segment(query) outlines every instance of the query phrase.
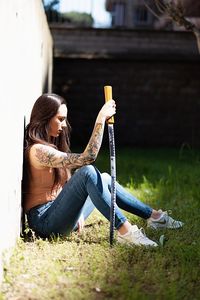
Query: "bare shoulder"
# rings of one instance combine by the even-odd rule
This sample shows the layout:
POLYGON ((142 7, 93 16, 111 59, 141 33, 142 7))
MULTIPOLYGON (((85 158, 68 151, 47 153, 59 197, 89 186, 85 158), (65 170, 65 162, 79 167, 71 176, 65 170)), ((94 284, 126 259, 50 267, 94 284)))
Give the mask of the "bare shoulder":
POLYGON ((31 152, 33 153, 39 151, 37 150, 45 152, 47 151, 50 151, 51 149, 53 150, 54 148, 50 146, 42 144, 37 143, 33 145, 32 144, 30 151, 31 152))
POLYGON ((42 168, 46 167, 57 168, 64 167, 72 169, 91 163, 92 159, 90 153, 86 155, 83 153, 68 153, 60 151, 50 146, 41 144, 35 144, 31 147, 30 152, 30 160, 31 164, 35 166, 37 168, 42 168))
POLYGON ((31 164, 38 168, 50 167, 50 163, 52 158, 56 156, 56 152, 60 152, 50 146, 41 144, 35 144, 31 147, 30 152, 30 154, 29 155, 31 164))

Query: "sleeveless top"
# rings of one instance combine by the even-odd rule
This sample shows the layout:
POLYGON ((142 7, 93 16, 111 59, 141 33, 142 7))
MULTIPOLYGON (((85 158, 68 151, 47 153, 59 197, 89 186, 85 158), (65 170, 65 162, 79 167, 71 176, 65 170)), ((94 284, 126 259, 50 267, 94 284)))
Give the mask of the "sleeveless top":
POLYGON ((30 164, 29 167, 29 173, 30 171, 28 183, 25 188, 24 191, 24 206, 25 212, 38 205, 44 204, 55 199, 58 195, 62 189, 62 187, 66 181, 67 180, 67 176, 63 177, 63 181, 61 185, 59 185, 52 190, 52 188, 54 180, 54 170, 51 168, 47 167, 43 169, 38 169, 34 167, 34 166, 30 164))

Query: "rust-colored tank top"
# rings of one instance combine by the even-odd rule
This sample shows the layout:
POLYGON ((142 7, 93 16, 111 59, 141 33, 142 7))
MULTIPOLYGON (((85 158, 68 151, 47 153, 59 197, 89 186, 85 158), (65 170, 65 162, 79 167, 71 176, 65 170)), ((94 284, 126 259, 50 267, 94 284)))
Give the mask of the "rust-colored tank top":
MULTIPOLYGON (((51 168, 47 167, 43 169, 38 169, 36 168, 32 165, 30 165, 29 170, 30 173, 29 178, 29 183, 24 192, 24 208, 26 212, 32 208, 38 205, 46 203, 49 201, 54 200, 62 189, 61 185, 56 188, 52 190, 52 188, 54 180, 54 170, 51 168)), ((68 178, 63 178, 63 185, 67 179, 68 178)))

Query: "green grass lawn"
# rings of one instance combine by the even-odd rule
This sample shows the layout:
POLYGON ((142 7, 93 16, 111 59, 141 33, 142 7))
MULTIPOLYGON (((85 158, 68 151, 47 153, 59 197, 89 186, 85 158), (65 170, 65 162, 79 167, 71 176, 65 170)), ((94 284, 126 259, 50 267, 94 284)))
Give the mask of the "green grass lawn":
MULTIPOLYGON (((159 242, 160 237, 164 235, 164 243, 155 249, 145 249, 141 247, 129 247, 116 244, 111 248, 109 244, 109 223, 97 211, 88 219, 84 232, 80 235, 73 233, 70 237, 45 240, 33 238, 27 242, 20 239, 9 264, 5 266, 5 279, 3 283, 0 299, 19 300, 27 299, 31 300, 68 299, 97 299, 172 299, 176 300, 180 299, 191 300, 200 299, 200 236, 199 232, 200 222, 200 152, 183 148, 179 150, 169 149, 117 149, 117 178, 120 183, 138 197, 155 208, 161 208, 165 210, 171 210, 174 217, 186 223, 183 229, 177 230, 161 230, 155 231, 146 228, 146 222, 138 217, 126 214, 130 221, 145 229, 147 236, 159 242)), ((100 170, 109 172, 109 153, 102 150, 96 163, 100 170)))

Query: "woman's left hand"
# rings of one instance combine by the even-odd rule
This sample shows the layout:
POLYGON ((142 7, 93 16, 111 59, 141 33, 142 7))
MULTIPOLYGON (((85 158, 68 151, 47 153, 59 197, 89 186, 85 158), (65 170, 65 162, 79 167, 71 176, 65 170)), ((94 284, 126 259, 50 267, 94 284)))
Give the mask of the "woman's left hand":
POLYGON ((83 215, 81 214, 79 218, 77 223, 78 227, 78 232, 81 233, 84 227, 85 223, 83 215))

